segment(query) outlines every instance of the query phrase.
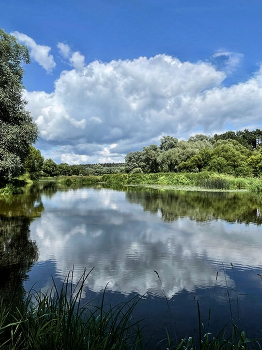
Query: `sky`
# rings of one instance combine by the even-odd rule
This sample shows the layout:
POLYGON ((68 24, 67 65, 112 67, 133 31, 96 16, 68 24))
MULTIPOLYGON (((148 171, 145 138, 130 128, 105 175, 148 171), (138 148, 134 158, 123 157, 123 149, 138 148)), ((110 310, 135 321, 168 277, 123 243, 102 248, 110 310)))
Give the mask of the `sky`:
POLYGON ((35 145, 46 159, 51 158, 58 163, 79 164, 113 162, 123 162, 127 152, 140 150, 151 144, 159 144, 161 137, 168 135, 187 140, 190 136, 200 133, 212 135, 230 130, 262 129, 261 113, 262 109, 262 20, 262 0, 256 0, 95 0, 22 0, 0 0, 0 28, 15 36, 21 44, 27 45, 32 62, 24 67, 24 95, 28 103, 26 107, 30 112, 39 129, 39 137, 35 145))

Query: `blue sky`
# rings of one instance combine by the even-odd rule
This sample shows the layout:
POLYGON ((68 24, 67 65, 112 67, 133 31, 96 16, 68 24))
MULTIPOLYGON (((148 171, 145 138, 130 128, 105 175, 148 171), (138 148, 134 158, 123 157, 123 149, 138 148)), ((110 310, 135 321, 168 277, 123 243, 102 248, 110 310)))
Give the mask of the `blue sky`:
POLYGON ((25 67, 24 83, 28 109, 39 127, 39 138, 36 144, 46 158, 52 157, 56 162, 81 163, 114 162, 123 161, 125 154, 153 143, 158 143, 162 135, 169 135, 186 139, 193 134, 201 132, 207 134, 220 133, 229 129, 233 130, 261 128, 262 88, 262 73, 260 69, 262 58, 262 46, 260 42, 262 35, 262 1, 222 0, 213 1, 177 0, 98 0, 52 1, 14 0, 0 1, 1 26, 6 32, 14 34, 20 42, 27 45, 31 53, 32 63, 25 67))

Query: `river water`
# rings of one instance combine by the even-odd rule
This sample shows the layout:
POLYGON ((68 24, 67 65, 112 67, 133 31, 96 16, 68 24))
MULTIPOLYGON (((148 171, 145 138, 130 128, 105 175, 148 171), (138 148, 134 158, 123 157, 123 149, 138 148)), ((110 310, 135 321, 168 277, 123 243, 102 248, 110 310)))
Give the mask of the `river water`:
POLYGON ((74 269, 74 281, 78 280, 84 271, 93 269, 86 281, 83 302, 99 300, 106 286, 106 300, 113 305, 130 299, 137 295, 142 297, 134 311, 134 320, 143 319, 145 337, 154 345, 166 336, 166 327, 173 339, 198 335, 198 302, 204 333, 209 331, 215 334, 232 319, 241 329, 245 328, 249 337, 262 337, 262 238, 262 200, 247 193, 196 192, 143 190, 137 188, 113 189, 101 188, 60 188, 54 183, 41 183, 24 194, 0 201, 0 290, 5 294, 13 287, 19 292, 28 291, 32 288, 46 292, 53 286, 52 277, 59 287, 70 270, 74 269))

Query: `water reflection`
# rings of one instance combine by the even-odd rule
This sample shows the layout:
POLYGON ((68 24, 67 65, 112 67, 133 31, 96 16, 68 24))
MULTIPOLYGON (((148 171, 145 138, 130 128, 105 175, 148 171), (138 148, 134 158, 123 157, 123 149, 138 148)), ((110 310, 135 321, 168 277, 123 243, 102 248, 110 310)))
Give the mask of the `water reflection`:
MULTIPOLYGON (((238 224, 242 222, 249 222, 252 218, 257 225, 261 222, 259 216, 251 215, 257 206, 254 198, 247 195, 216 195, 201 193, 194 195, 189 193, 189 198, 184 194, 159 193, 143 192, 119 192, 106 189, 84 189, 60 191, 53 194, 52 199, 48 196, 42 196, 45 211, 40 218, 31 224, 32 236, 39 248, 39 262, 50 260, 55 261, 57 274, 61 280, 74 265, 75 279, 79 278, 84 268, 95 268, 88 280, 88 287, 98 293, 108 284, 108 289, 126 294, 137 292, 142 295, 146 292, 162 296, 164 287, 166 296, 170 298, 183 290, 192 291, 199 287, 225 286, 225 278, 222 264, 229 267, 232 262, 237 268, 262 268, 262 258, 261 253, 262 237, 256 225, 238 224), (154 272, 155 269, 161 277, 162 285, 154 272), (170 219, 172 214, 173 221, 166 222, 166 216, 170 219), (228 212, 232 209, 236 216, 228 212)), ((226 269, 228 285, 234 287, 234 281, 226 269)))
POLYGON ((261 247, 262 243, 260 210, 262 209, 261 200, 248 194, 189 192, 164 192, 152 190, 142 191, 130 188, 125 191, 117 191, 101 188, 80 188, 60 187, 56 182, 52 182, 33 187, 23 195, 16 196, 9 200, 0 200, 0 287, 7 297, 14 290, 18 298, 23 298, 24 288, 28 290, 36 283, 35 288, 46 292, 52 285, 51 273, 59 285, 73 265, 76 281, 85 269, 95 268, 87 279, 86 298, 94 298, 94 293, 99 293, 107 284, 110 296, 116 303, 135 293, 148 294, 138 310, 139 318, 149 317, 152 332, 160 338, 165 337, 165 332, 159 333, 160 322, 163 329, 171 324, 171 317, 162 293, 169 299, 174 318, 180 320, 180 332, 177 328, 178 336, 185 336, 185 328, 191 336, 197 321, 197 316, 194 296, 207 307, 206 316, 211 305, 213 313, 223 319, 221 326, 230 318, 226 288, 229 288, 233 309, 237 308, 233 301, 238 297, 246 321, 248 314, 251 319, 247 323, 249 330, 257 332, 254 322, 259 325, 261 312, 260 299, 262 282, 256 273, 261 273, 262 265, 261 247), (256 312, 250 312, 252 305, 256 305, 256 312), (154 270, 160 275, 160 280, 154 270))
POLYGON ((193 220, 203 222, 220 219, 229 222, 245 223, 246 224, 254 223, 258 225, 262 224, 262 217, 261 213, 262 207, 262 198, 247 193, 205 192, 199 192, 167 191, 163 192, 155 190, 138 192, 130 189, 126 194, 127 200, 131 203, 137 203, 142 205, 145 211, 149 211, 152 213, 160 213, 163 220, 168 222, 176 220, 179 218, 188 217, 193 220))
POLYGON ((0 282, 0 286, 1 294, 7 298, 9 298, 14 292, 17 298, 22 298, 24 292, 23 287, 23 283, 30 269, 37 260, 38 258, 38 251, 36 243, 30 239, 30 224, 35 217, 40 217, 44 208, 41 202, 41 197, 37 187, 32 187, 29 191, 29 188, 24 195, 19 195, 0 200, 0 273, 1 277, 0 282))

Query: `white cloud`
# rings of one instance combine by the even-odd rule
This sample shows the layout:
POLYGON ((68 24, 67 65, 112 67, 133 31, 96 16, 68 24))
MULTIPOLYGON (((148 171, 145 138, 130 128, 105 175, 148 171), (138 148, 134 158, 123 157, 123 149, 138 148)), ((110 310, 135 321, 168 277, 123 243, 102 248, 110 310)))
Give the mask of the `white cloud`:
POLYGON ((56 64, 54 61, 53 56, 49 54, 49 53, 51 49, 49 46, 39 45, 31 38, 25 34, 16 31, 10 34, 14 35, 22 44, 25 44, 30 50, 30 56, 38 63, 49 73, 55 68, 56 64))
MULTIPOLYGON (((39 127, 41 137, 49 142, 50 147, 56 142, 56 153, 59 145, 68 145, 69 149, 66 153, 75 154, 76 158, 82 155, 89 155, 88 161, 96 163, 100 160, 107 161, 123 161, 124 154, 132 150, 142 149, 143 146, 158 142, 161 135, 171 135, 181 138, 186 138, 197 131, 208 133, 224 131, 225 127, 228 123, 237 129, 243 128, 248 125, 259 127, 261 122, 262 96, 262 71, 260 70, 247 81, 227 87, 223 87, 223 81, 227 76, 225 71, 218 70, 214 65, 206 62, 182 62, 175 58, 165 55, 160 55, 150 58, 142 57, 132 60, 119 60, 106 63, 95 61, 85 66, 84 57, 79 52, 75 52, 69 60, 77 68, 67 71, 63 71, 55 83, 55 90, 50 94, 43 92, 26 92, 25 97, 29 102, 27 106, 39 127), (117 144, 113 151, 109 146, 113 144, 117 144)), ((238 63, 237 58, 233 59, 231 55, 231 66, 238 63)), ((61 147, 60 154, 64 154, 61 147)), ((227 51, 224 55, 230 56, 227 51)))
POLYGON ((85 57, 82 55, 81 55, 78 51, 73 53, 70 59, 69 59, 73 67, 77 70, 79 70, 83 68, 84 67, 84 63, 85 57))
POLYGON ((65 58, 69 58, 70 54, 70 47, 66 44, 62 43, 58 43, 57 46, 61 55, 65 58))
POLYGON ((61 161, 62 163, 75 164, 87 164, 89 159, 90 158, 86 155, 78 155, 74 153, 63 153, 61 156, 61 161))
POLYGON ((230 74, 235 71, 235 70, 241 63, 243 59, 243 54, 239 53, 226 51, 220 50, 212 56, 214 60, 214 63, 217 63, 220 68, 224 69, 227 74, 230 74))

